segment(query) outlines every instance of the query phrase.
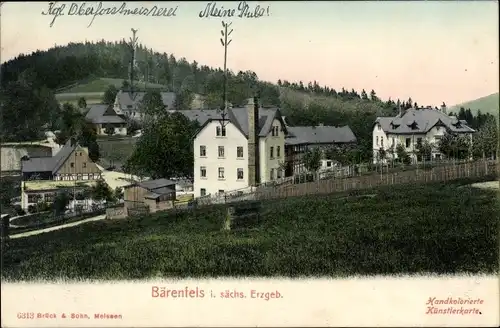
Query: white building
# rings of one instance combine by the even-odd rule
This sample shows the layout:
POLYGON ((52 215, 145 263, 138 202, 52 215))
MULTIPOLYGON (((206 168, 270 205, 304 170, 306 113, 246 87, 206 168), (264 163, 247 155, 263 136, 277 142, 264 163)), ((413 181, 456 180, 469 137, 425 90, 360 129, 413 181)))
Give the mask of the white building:
MULTIPOLYGON (((123 115, 128 118, 140 121, 144 118, 144 114, 142 111, 142 101, 146 93, 147 92, 129 92, 120 90, 116 95, 115 102, 113 108, 118 115, 123 115)), ((159 92, 166 111, 175 109, 176 94, 172 92, 159 92)))
POLYGON ((374 123, 373 132, 373 162, 376 163, 380 161, 380 149, 386 150, 386 159, 397 158, 396 150, 397 144, 402 144, 414 162, 416 157, 417 144, 426 140, 432 147, 432 158, 436 159, 440 159, 442 155, 438 149, 438 145, 442 137, 447 133, 468 135, 472 141, 472 134, 476 131, 469 127, 465 120, 460 120, 455 116, 448 116, 445 111, 427 108, 421 108, 417 109, 410 109, 403 112, 395 117, 378 117, 374 123))
POLYGON ((190 119, 199 121, 201 127, 194 139, 194 193, 195 197, 220 194, 232 191, 243 190, 249 187, 284 177, 283 166, 285 156, 284 147, 287 130, 279 109, 267 109, 261 108, 251 99, 246 107, 228 109, 226 118, 224 122, 218 110, 198 110, 180 111, 190 119))

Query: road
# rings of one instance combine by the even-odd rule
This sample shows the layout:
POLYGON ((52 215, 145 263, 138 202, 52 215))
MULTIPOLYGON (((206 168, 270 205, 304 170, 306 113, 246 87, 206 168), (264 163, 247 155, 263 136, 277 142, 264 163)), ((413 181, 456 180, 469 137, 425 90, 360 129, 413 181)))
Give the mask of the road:
POLYGON ((10 239, 13 239, 26 237, 36 235, 43 233, 71 227, 90 222, 97 221, 105 219, 106 215, 98 215, 100 216, 93 217, 76 222, 69 223, 57 226, 27 232, 11 235, 10 234, 10 239))

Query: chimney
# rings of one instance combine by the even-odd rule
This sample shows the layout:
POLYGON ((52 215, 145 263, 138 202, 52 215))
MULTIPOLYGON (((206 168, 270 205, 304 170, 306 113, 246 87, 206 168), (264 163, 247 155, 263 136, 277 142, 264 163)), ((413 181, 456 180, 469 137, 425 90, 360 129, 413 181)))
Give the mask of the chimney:
POLYGON ((254 186, 258 185, 260 181, 259 158, 259 140, 258 135, 259 109, 258 98, 254 97, 249 99, 246 106, 248 118, 248 181, 250 186, 254 186))
POLYGON ((70 145, 71 147, 75 146, 76 142, 76 138, 75 137, 71 137, 70 140, 70 145))

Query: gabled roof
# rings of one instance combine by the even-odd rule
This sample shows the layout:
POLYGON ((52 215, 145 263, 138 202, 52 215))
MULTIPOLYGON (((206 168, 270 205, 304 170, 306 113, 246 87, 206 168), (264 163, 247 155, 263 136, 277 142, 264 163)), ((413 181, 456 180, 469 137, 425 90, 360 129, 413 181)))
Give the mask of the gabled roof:
MULTIPOLYGON (((132 92, 124 91, 120 90, 117 94, 116 98, 121 109, 126 110, 132 109, 136 110, 140 109, 138 105, 140 104, 144 97, 146 93, 144 92, 132 92), (132 106, 130 109, 128 106, 132 106)), ((171 92, 160 92, 161 97, 164 105, 169 108, 173 107, 175 103, 176 97, 175 93, 171 92)))
POLYGON ((349 126, 336 127, 334 126, 298 126, 292 127, 288 127, 291 136, 285 139, 285 144, 289 145, 310 144, 344 143, 353 143, 358 141, 349 126))
POLYGON ((79 145, 78 143, 71 144, 71 139, 52 157, 48 157, 32 158, 28 159, 30 160, 22 161, 22 173, 35 172, 50 172, 54 174, 58 171, 68 158, 79 145))
POLYGON ((120 123, 125 123, 125 120, 118 115, 116 113, 112 107, 104 104, 97 104, 90 106, 85 118, 89 121, 95 124, 120 123))
POLYGON ((149 191, 150 198, 155 198, 161 195, 170 193, 175 192, 175 182, 167 179, 162 178, 162 179, 151 180, 138 182, 124 187, 127 188, 134 186, 138 186, 143 188, 149 191))
POLYGON ((425 134, 435 126, 441 125, 446 127, 450 131, 456 133, 471 133, 476 131, 469 127, 467 122, 464 120, 460 120, 455 116, 450 116, 440 110, 423 108, 421 109, 408 109, 402 116, 390 117, 378 117, 375 122, 375 124, 379 123, 381 127, 386 133, 401 134, 425 134))
MULTIPOLYGON (((271 130, 274 119, 280 120, 285 131, 285 133, 289 133, 278 108, 259 108, 259 121, 258 136, 263 137, 267 136, 271 130)), ((241 108, 232 108, 228 109, 226 118, 240 130, 244 136, 248 138, 249 129, 248 120, 248 110, 245 106, 241 108)), ((196 121, 200 124, 202 130, 205 125, 214 120, 218 120, 222 118, 219 110, 183 110, 181 111, 177 111, 185 115, 189 120, 196 121)))

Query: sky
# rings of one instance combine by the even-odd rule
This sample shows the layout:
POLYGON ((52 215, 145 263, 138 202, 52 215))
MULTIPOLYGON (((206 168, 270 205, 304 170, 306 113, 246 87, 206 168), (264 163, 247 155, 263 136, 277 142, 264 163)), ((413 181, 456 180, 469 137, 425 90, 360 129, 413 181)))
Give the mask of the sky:
MULTIPOLYGON (((224 49, 220 43, 221 21, 232 22, 231 43, 228 47, 228 68, 234 71, 253 70, 261 80, 275 82, 279 79, 306 83, 315 80, 321 85, 327 85, 338 90, 342 88, 369 91, 373 88, 382 99, 412 99, 422 105, 439 105, 444 101, 450 106, 499 92, 499 34, 498 1, 348 1, 246 2, 251 12, 258 4, 262 9, 263 17, 238 17, 238 9, 232 18, 210 17, 198 17, 209 2, 126 2, 127 9, 146 7, 177 8, 173 17, 159 17, 117 14, 96 16, 91 25, 92 16, 69 15, 72 2, 57 2, 55 6, 66 5, 50 27, 53 16, 48 14, 49 2, 5 2, 1 8, 1 63, 22 53, 27 54, 38 49, 43 50, 70 42, 130 39, 132 28, 138 29, 137 36, 139 41, 155 51, 167 53, 213 67, 222 67, 224 49)), ((217 8, 237 9, 240 1, 215 2, 217 8)), ((123 2, 102 2, 102 8, 121 6, 123 2)), ((85 6, 98 8, 100 2, 87 2, 85 6)))

